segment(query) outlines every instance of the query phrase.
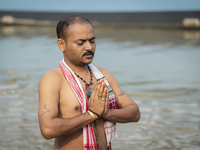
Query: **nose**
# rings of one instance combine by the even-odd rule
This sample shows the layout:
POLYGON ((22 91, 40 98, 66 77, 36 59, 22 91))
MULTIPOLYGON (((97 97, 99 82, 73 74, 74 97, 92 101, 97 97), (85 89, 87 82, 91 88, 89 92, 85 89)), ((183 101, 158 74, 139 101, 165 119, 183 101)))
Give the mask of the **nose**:
POLYGON ((86 50, 92 50, 92 45, 89 40, 88 42, 87 40, 86 45, 86 50))

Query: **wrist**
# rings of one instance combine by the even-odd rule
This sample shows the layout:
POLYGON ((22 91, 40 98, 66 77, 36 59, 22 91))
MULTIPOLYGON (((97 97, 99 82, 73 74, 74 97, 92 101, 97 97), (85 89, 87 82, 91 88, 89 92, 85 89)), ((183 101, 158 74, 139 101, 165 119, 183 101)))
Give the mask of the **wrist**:
POLYGON ((108 120, 110 113, 110 109, 106 109, 108 110, 105 112, 103 112, 102 117, 103 118, 107 120, 108 120))
POLYGON ((95 114, 99 119, 100 115, 94 111, 90 109, 87 109, 94 114, 95 114))
POLYGON ((98 119, 99 118, 98 114, 97 114, 92 111, 88 109, 87 111, 94 119, 98 119))

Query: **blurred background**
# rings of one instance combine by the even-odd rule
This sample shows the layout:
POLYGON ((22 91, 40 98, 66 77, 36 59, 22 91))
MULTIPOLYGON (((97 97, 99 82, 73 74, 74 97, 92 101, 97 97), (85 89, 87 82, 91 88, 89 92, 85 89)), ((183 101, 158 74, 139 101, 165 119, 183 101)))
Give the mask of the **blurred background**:
POLYGON ((0 150, 48 150, 53 149, 53 144, 54 140, 45 140, 40 133, 37 115, 38 99, 38 84, 42 76, 48 71, 57 67, 64 56, 57 46, 56 39, 56 25, 59 20, 74 14, 80 15, 90 20, 94 28, 97 47, 93 64, 108 69, 115 77, 124 91, 139 105, 142 116, 139 123, 117 124, 118 138, 112 141, 112 146, 114 150, 155 150, 159 149, 166 150, 170 149, 177 150, 200 150, 200 144, 200 46, 200 0, 170 0, 166 1, 156 0, 143 0, 139 1, 133 0, 72 1, 64 0, 57 1, 53 0, 34 1, 26 0, 0 0, 0 150))

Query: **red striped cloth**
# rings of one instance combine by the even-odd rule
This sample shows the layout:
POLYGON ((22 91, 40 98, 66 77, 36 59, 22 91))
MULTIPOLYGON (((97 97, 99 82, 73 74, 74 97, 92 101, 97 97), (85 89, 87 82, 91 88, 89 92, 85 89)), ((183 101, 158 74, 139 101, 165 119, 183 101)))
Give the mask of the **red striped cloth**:
MULTIPOLYGON (((60 64, 59 66, 64 76, 69 83, 71 87, 78 99, 81 106, 81 113, 83 113, 87 111, 88 109, 87 96, 79 80, 75 74, 71 69, 65 62, 64 59, 60 62, 60 64)), ((91 123, 83 127, 83 149, 86 150, 97 150, 97 145, 93 128, 92 124, 91 123)), ((110 150, 111 150, 111 139, 117 137, 116 130, 116 124, 115 122, 111 122, 107 120, 104 121, 104 126, 108 145, 110 150)), ((109 104, 108 108, 111 109, 116 109, 117 107, 116 99, 113 93, 111 88, 108 83, 106 79, 105 81, 107 86, 109 90, 109 104)), ((103 76, 98 70, 94 65, 91 64, 89 65, 93 73, 97 79, 98 81, 99 77, 98 76, 102 77, 103 76)))

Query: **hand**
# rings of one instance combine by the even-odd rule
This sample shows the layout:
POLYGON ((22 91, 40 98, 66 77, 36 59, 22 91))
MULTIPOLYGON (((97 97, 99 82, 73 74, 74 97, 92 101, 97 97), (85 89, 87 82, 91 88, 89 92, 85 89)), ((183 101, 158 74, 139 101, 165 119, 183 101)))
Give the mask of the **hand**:
POLYGON ((108 102, 108 90, 104 81, 102 80, 101 80, 97 82, 91 95, 88 101, 88 109, 89 109, 97 113, 98 113, 99 116, 101 116, 103 112, 107 112, 107 103, 105 102, 108 102), (107 100, 102 100, 102 98, 105 99, 107 100))

